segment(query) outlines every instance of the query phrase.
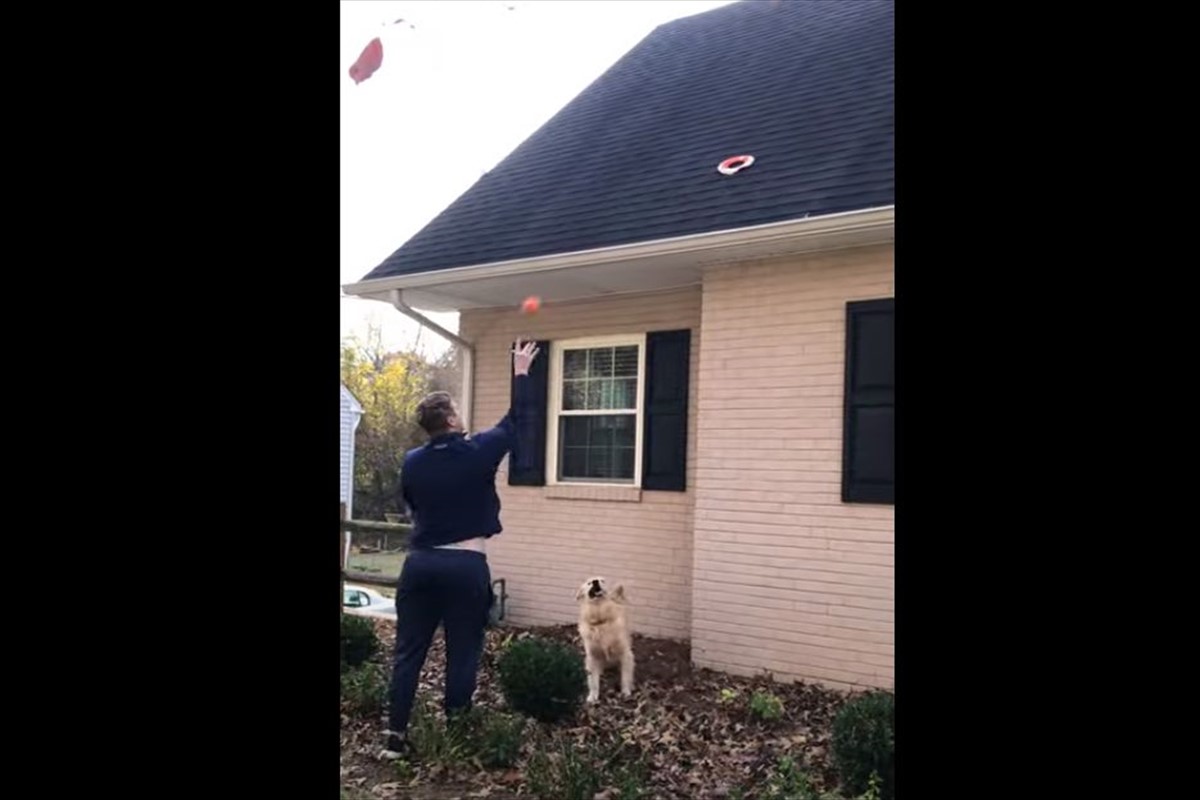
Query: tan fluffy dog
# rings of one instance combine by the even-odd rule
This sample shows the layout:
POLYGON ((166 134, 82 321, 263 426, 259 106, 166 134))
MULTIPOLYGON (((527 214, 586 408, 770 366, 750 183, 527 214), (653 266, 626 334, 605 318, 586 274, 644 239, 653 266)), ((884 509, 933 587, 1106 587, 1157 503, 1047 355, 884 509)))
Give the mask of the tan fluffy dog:
POLYGON ((607 589, 605 579, 601 577, 592 577, 582 583, 575 599, 580 603, 579 632, 583 643, 588 684, 588 702, 593 703, 598 700, 601 675, 606 668, 619 665, 622 696, 629 696, 632 690, 634 674, 634 658, 623 586, 619 585, 610 593, 607 589))

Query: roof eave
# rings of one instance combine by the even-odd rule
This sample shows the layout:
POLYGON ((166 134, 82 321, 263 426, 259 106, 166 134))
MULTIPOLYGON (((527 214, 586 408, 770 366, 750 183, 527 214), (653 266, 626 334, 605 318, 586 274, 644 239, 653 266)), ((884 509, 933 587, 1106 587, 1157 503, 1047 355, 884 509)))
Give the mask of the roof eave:
POLYGON ((892 240, 894 228, 894 204, 882 207, 858 210, 732 229, 566 253, 384 277, 347 284, 342 287, 348 295, 391 302, 391 290, 431 288, 447 284, 517 276, 552 271, 567 271, 632 262, 647 262, 681 256, 701 256, 697 263, 707 264, 728 263, 758 256, 865 246, 892 240))

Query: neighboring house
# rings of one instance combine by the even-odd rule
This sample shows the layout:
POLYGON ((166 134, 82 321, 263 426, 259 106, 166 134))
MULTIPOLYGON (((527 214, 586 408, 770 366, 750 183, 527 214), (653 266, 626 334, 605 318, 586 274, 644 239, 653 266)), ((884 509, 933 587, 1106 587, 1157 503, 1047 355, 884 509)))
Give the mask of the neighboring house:
POLYGON ((355 444, 355 434, 364 411, 360 403, 343 384, 341 390, 340 433, 340 457, 341 503, 346 504, 346 515, 348 519, 353 519, 352 512, 354 488, 355 444))
POLYGON ((627 586, 636 631, 691 640, 694 663, 744 675, 761 671, 840 686, 893 686, 893 292, 893 3, 857 2, 742 2, 660 26, 407 243, 346 292, 389 302, 405 313, 460 311, 459 342, 467 356, 464 404, 476 429, 498 420, 510 403, 509 348, 518 336, 535 337, 544 348, 532 374, 542 397, 500 477, 505 532, 490 547, 493 573, 508 579, 508 617, 522 624, 563 624, 575 619, 575 587, 594 573, 627 586), (752 155, 755 163, 731 176, 717 166, 737 155, 752 155), (546 303, 539 314, 523 317, 516 306, 533 293, 546 303))

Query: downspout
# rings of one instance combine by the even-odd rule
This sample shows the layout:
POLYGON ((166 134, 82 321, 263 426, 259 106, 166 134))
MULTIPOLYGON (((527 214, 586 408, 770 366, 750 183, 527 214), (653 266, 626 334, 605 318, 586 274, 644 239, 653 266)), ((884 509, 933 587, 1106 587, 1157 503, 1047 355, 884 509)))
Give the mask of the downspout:
POLYGON ((424 327, 428 328, 459 347, 463 358, 463 381, 461 397, 458 406, 464 417, 463 424, 464 429, 469 431, 473 410, 474 358, 474 348, 471 343, 430 320, 414 309, 404 303, 401 289, 391 289, 390 294, 392 305, 399 311, 424 327))

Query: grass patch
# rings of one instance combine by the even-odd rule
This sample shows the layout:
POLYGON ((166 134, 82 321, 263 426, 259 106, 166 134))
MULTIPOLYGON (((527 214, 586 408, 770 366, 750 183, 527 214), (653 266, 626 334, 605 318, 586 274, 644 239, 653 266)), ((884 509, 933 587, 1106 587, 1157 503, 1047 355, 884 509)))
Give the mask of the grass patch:
POLYGON ((526 764, 525 775, 527 788, 532 795, 543 800, 591 800, 598 795, 610 800, 641 800, 649 795, 647 787, 648 767, 642 753, 622 742, 606 745, 595 742, 586 743, 560 740, 555 743, 540 742, 526 764))
MULTIPOLYGON (((372 553, 368 554, 358 553, 351 553, 347 563, 347 570, 351 572, 362 572, 385 577, 395 577, 399 575, 403 565, 405 557, 405 553, 372 553)), ((394 597, 394 591, 383 587, 374 586, 371 587, 385 596, 394 597)))

